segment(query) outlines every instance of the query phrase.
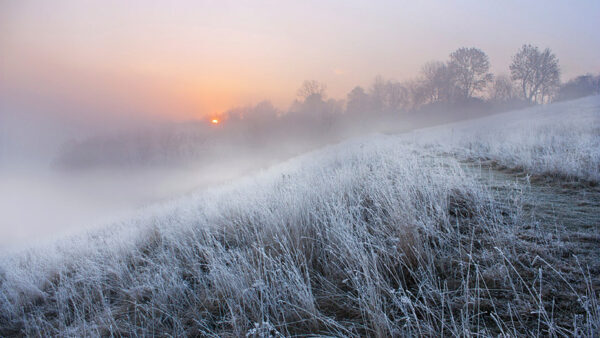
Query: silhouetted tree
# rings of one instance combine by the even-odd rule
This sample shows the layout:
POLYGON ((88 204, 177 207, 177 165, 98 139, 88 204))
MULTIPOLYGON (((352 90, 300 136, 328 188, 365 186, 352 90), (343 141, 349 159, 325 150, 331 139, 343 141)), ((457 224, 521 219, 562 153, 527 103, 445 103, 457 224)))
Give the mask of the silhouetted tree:
POLYGON ((421 70, 421 83, 419 96, 424 98, 425 103, 444 102, 451 102, 456 95, 456 89, 453 71, 445 62, 433 61, 425 64, 421 70))
POLYGON ((413 79, 405 82, 405 87, 408 93, 408 100, 407 109, 415 109, 427 103, 428 98, 428 94, 424 89, 423 81, 417 79, 413 79))
POLYGON ((450 61, 448 65, 450 68, 454 77, 456 85, 463 98, 471 98, 475 92, 483 90, 487 84, 494 78, 489 71, 490 65, 488 56, 484 52, 479 49, 462 47, 450 54, 450 61))
POLYGON ((298 90, 297 94, 301 99, 305 100, 310 97, 318 96, 324 100, 325 98, 326 84, 319 82, 315 80, 306 80, 298 90))
POLYGON ((539 103, 543 103, 545 98, 553 93, 551 92, 560 84, 560 71, 557 58, 548 47, 541 52, 538 47, 527 44, 522 46, 517 53, 513 56, 513 60, 510 66, 511 74, 512 79, 519 82, 524 97, 528 102, 539 103))
POLYGON ((374 110, 380 112, 397 112, 408 106, 409 101, 409 91, 405 86, 398 82, 386 80, 382 76, 377 76, 374 81, 370 89, 371 102, 374 110))
POLYGON ((407 87, 403 84, 398 82, 388 82, 387 93, 387 108, 392 112, 397 112, 407 108, 410 104, 409 91, 407 87))

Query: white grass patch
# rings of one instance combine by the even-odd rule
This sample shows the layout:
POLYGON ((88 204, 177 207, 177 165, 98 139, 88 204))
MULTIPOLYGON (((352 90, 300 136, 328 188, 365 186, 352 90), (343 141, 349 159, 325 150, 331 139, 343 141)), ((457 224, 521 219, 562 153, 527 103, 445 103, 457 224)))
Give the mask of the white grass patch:
POLYGON ((600 182, 600 95, 572 101, 509 112, 479 119, 415 131, 407 135, 407 140, 426 146, 432 147, 468 160, 489 160, 507 168, 522 169, 531 174, 552 176, 596 182, 600 182))
MULTIPOLYGON (((449 254, 438 250, 451 244, 463 230, 456 215, 464 213, 465 222, 477 223, 483 232, 491 231, 501 218, 484 188, 465 176, 457 162, 424 155, 420 149, 403 145, 396 137, 381 137, 355 141, 306 155, 233 184, 208 190, 159 208, 147 210, 137 218, 45 249, 36 249, 3 258, 1 272, 1 322, 7 334, 19 332, 35 335, 73 334, 189 334, 193 333, 242 335, 260 331, 271 325, 279 332, 321 332, 335 334, 395 334, 424 325, 410 320, 399 307, 407 297, 415 302, 420 296, 407 296, 405 288, 410 283, 435 283, 434 258, 449 254)), ((446 320, 432 318, 423 331, 441 330, 446 320)))

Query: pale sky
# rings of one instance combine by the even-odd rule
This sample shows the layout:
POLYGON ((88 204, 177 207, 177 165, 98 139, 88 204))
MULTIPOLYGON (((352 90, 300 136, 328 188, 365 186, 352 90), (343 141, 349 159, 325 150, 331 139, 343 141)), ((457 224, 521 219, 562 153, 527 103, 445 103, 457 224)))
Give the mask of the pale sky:
POLYGON ((528 43, 551 48, 559 58, 564 80, 587 72, 600 73, 600 1, 515 1, 296 1, 63 1, 46 1, 0 0, 0 98, 26 102, 50 113, 59 112, 85 118, 101 114, 153 114, 176 119, 194 118, 217 114, 233 106, 252 104, 267 98, 280 108, 286 108, 295 97, 296 91, 304 79, 315 79, 327 83, 329 97, 342 98, 357 84, 367 88, 376 75, 398 80, 407 80, 416 75, 423 63, 433 60, 446 60, 450 52, 462 46, 481 48, 489 55, 494 73, 507 73, 511 57, 522 44, 528 43))

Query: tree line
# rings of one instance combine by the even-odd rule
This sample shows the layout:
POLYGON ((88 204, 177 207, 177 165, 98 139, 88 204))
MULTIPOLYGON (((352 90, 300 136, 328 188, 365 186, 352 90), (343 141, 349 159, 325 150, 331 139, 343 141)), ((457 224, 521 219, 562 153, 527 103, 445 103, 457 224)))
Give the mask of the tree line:
POLYGON ((282 133, 288 138, 293 137, 329 138, 337 133, 346 133, 349 129, 380 130, 382 125, 397 127, 408 121, 423 120, 418 126, 439 123, 538 104, 548 103, 557 100, 566 100, 600 93, 600 76, 583 75, 563 84, 560 79, 561 74, 558 57, 548 48, 543 49, 526 43, 513 55, 508 74, 493 75, 490 71, 491 65, 488 55, 480 49, 472 47, 462 47, 451 53, 446 61, 433 61, 424 64, 416 78, 401 82, 386 79, 379 75, 367 89, 356 85, 343 100, 327 98, 327 84, 314 80, 304 81, 297 93, 297 98, 287 110, 283 111, 277 109, 266 100, 255 106, 234 108, 225 113, 225 127, 255 139, 268 139, 274 135, 282 133))
POLYGON ((510 75, 502 74, 495 76, 491 73, 489 57, 481 49, 462 47, 451 53, 447 61, 432 61, 423 65, 418 77, 404 82, 387 81, 378 76, 368 90, 356 86, 347 96, 346 102, 348 111, 361 111, 368 107, 372 109, 396 111, 410 111, 434 103, 458 103, 476 99, 497 103, 519 100, 527 104, 539 104, 591 95, 600 93, 600 76, 582 75, 564 84, 560 80, 561 74, 558 57, 548 48, 543 49, 526 43, 515 54, 509 67, 510 75), (368 100, 372 101, 367 105, 368 100))
POLYGON ((423 65, 417 77, 401 82, 386 79, 378 75, 368 89, 357 86, 351 90, 343 100, 328 98, 326 84, 313 80, 306 80, 297 91, 297 97, 287 110, 279 110, 267 100, 251 106, 232 108, 220 116, 223 123, 216 125, 198 122, 159 126, 154 130, 144 130, 107 135, 65 145, 57 160, 59 164, 75 167, 108 164, 126 165, 172 163, 191 160, 209 160, 238 151, 256 151, 284 157, 349 137, 375 131, 399 131, 533 105, 600 94, 600 76, 583 75, 561 84, 559 60, 549 48, 542 49, 526 43, 515 53, 509 68, 510 74, 493 75, 490 71, 490 61, 486 53, 477 48, 460 48, 449 54, 447 61, 432 61, 423 65))
POLYGON ((253 124, 252 120, 261 125, 272 119, 287 120, 307 120, 314 119, 326 126, 341 118, 334 115, 340 113, 348 120, 361 117, 370 119, 388 115, 408 114, 434 110, 457 111, 463 109, 478 109, 482 111, 498 111, 512 109, 534 104, 543 104, 558 100, 566 100, 600 93, 600 76, 584 75, 562 84, 560 78, 561 72, 557 56, 548 48, 542 49, 530 44, 525 44, 513 55, 508 74, 493 75, 490 71, 491 65, 488 55, 480 49, 472 47, 463 47, 451 52, 447 61, 432 61, 423 65, 417 77, 403 82, 388 80, 378 75, 368 89, 357 86, 350 91, 344 100, 327 99, 326 84, 313 80, 306 80, 297 92, 297 98, 287 111, 279 111, 267 102, 262 102, 255 107, 243 107, 229 110, 224 116, 230 123, 243 120, 248 124, 253 124))

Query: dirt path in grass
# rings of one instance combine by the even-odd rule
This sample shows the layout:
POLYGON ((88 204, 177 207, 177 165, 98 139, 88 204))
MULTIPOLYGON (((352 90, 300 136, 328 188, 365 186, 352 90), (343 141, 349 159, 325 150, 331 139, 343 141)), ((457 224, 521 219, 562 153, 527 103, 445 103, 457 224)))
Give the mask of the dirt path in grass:
POLYGON ((594 187, 584 184, 571 183, 554 180, 530 179, 525 173, 499 170, 487 165, 473 162, 462 162, 462 167, 470 175, 475 176, 478 181, 487 185, 496 196, 496 200, 507 203, 509 196, 515 196, 509 192, 518 191, 522 201, 524 222, 522 232, 518 237, 545 249, 555 265, 562 272, 574 279, 581 275, 582 268, 587 274, 588 267, 595 291, 600 291, 600 187, 594 187))
POLYGON ((600 229, 600 187, 593 187, 584 184, 568 183, 552 180, 530 179, 524 174, 520 172, 517 173, 505 170, 497 170, 489 166, 472 162, 462 162, 463 169, 476 177, 478 181, 485 183, 497 194, 500 200, 506 195, 507 189, 519 189, 522 194, 526 216, 533 226, 538 225, 547 230, 554 228, 577 232, 590 232, 597 233, 600 229))

